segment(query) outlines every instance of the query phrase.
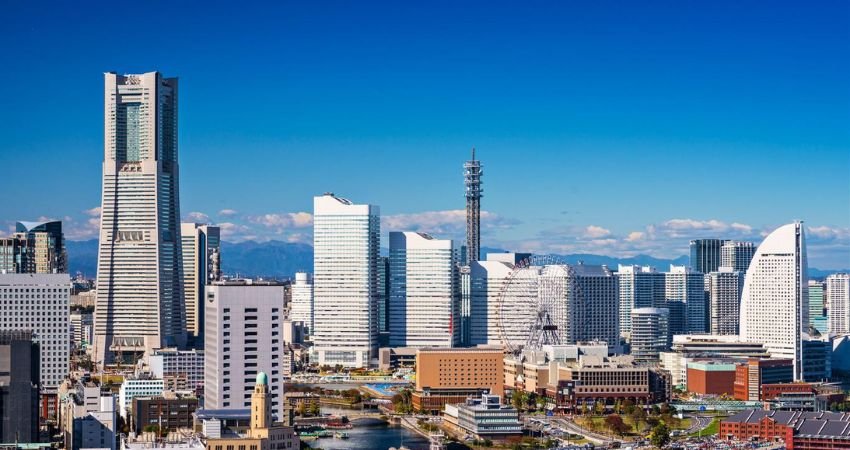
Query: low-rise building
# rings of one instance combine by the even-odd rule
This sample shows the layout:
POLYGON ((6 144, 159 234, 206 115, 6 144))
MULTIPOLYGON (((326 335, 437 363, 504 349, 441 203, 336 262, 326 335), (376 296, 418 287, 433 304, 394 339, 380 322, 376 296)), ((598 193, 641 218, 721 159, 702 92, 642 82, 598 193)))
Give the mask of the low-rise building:
POLYGON ((639 364, 629 355, 609 357, 589 356, 580 356, 578 362, 552 362, 547 391, 547 397, 554 400, 556 409, 561 412, 574 412, 584 405, 590 408, 599 401, 608 406, 612 406, 618 401, 630 401, 637 405, 647 405, 669 401, 671 394, 671 386, 669 373, 663 370, 639 364))
POLYGON ((736 374, 736 365, 732 363, 708 362, 690 362, 687 367, 688 375, 687 391, 703 395, 732 395, 734 391, 734 386, 736 374))
POLYGON ((760 357, 766 359, 769 355, 762 343, 742 342, 737 335, 718 336, 714 335, 674 335, 671 350, 660 354, 660 362, 661 368, 668 370, 671 374, 673 385, 684 388, 688 385, 687 376, 687 366, 689 362, 706 361, 720 359, 760 357))
POLYGON ((149 375, 144 374, 134 378, 128 378, 124 380, 119 389, 119 412, 122 418, 127 419, 132 409, 133 403, 133 399, 137 397, 157 397, 162 396, 164 389, 164 383, 162 379, 157 379, 153 378, 149 375))
POLYGON ((786 449, 800 450, 850 449, 850 413, 788 411, 744 410, 720 422, 719 437, 730 440, 749 441, 784 441, 786 449))
POLYGON ((735 381, 733 390, 735 399, 745 401, 762 401, 762 384, 789 383, 793 381, 793 361, 789 359, 772 359, 750 358, 746 362, 736 365, 736 370, 735 381))
POLYGON ((151 371, 154 377, 162 379, 173 379, 175 383, 180 383, 180 380, 185 380, 185 388, 176 390, 195 390, 203 386, 204 378, 204 354, 203 350, 192 350, 160 349, 155 351, 153 355, 149 357, 149 362, 151 371))
POLYGON ((504 371, 504 350, 500 347, 448 348, 431 347, 418 349, 416 357, 417 374, 415 390, 412 395, 413 406, 417 411, 437 413, 443 410, 445 405, 463 403, 469 396, 478 397, 483 394, 503 395, 504 371))
POLYGON ((477 439, 499 439, 522 434, 522 424, 519 420, 519 412, 511 406, 501 404, 501 396, 486 394, 477 399, 468 399, 465 403, 445 406, 444 420, 449 427, 454 427, 472 435, 477 439))
POLYGON ((418 349, 413 347, 383 347, 379 349, 379 369, 386 371, 395 370, 401 368, 411 368, 415 367, 416 355, 418 349))
POLYGON ((159 427, 160 432, 167 431, 176 431, 180 429, 191 429, 193 425, 193 414, 198 408, 198 399, 194 397, 182 397, 167 392, 163 397, 137 397, 133 399, 134 430, 137 434, 143 432, 146 427, 151 425, 159 427))

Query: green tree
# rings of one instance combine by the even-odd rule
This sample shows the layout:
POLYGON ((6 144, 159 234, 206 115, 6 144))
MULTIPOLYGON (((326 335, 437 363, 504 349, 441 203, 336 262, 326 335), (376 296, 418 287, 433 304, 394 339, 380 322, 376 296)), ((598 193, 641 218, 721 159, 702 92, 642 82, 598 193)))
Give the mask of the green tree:
POLYGON ((515 390, 511 395, 512 406, 519 411, 523 411, 525 406, 527 403, 527 396, 525 392, 520 390, 515 390))
POLYGON ((581 405, 580 411, 582 415, 587 415, 588 413, 588 407, 586 402, 582 402, 581 405))
POLYGON ((605 403, 602 401, 597 401, 594 407, 594 411, 596 415, 602 415, 605 411, 605 403))
POLYGON ((635 406, 630 415, 635 428, 636 432, 640 433, 642 430, 647 418, 646 413, 641 406, 635 406))
POLYGON ((670 441, 670 432, 668 427, 664 422, 660 422, 652 431, 650 435, 650 441, 652 445, 658 448, 662 448, 667 445, 670 441))

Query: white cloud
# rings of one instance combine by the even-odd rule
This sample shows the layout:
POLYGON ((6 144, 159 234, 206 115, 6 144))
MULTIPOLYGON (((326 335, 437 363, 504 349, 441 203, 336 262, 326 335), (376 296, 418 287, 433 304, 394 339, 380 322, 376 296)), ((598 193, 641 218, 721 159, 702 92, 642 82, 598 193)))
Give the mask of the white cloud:
POLYGON ((645 238, 645 234, 644 232, 634 231, 635 232, 631 232, 627 235, 626 240, 630 242, 636 242, 644 239, 645 238))
POLYGON ((203 223, 209 223, 210 219, 208 215, 200 212, 190 212, 187 214, 185 214, 183 220, 188 222, 203 223))
MULTIPOLYGON (((465 234, 466 226, 466 210, 445 210, 389 215, 382 217, 382 231, 406 231, 425 232, 439 237, 460 239, 465 234)), ((519 221, 503 217, 488 211, 481 211, 481 221, 482 231, 513 228, 519 221)))
POLYGON ((238 211, 231 209, 223 209, 219 211, 218 210, 218 215, 224 217, 230 217, 234 216, 238 214, 238 211))
POLYGON ((585 228, 584 236, 591 238, 600 238, 605 237, 611 235, 611 231, 602 227, 594 225, 590 225, 585 228))
POLYGON ((63 217, 63 225, 65 237, 72 240, 85 240, 97 238, 99 237, 102 207, 94 207, 81 212, 88 217, 80 222, 69 216, 63 217))
POLYGON ((305 212, 296 212, 294 213, 280 213, 266 214, 258 216, 249 216, 248 221, 265 227, 273 230, 279 234, 284 232, 284 230, 295 228, 306 228, 311 226, 313 222, 312 214, 305 212))

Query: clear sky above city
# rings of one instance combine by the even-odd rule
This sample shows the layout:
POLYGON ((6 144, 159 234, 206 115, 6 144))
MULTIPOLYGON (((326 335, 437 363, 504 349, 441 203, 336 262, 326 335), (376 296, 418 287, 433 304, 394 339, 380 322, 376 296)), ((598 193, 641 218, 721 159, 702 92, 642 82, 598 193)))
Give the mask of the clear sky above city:
POLYGON ((810 266, 822 268, 850 268, 850 2, 709 2, 330 2, 208 3, 179 1, 139 3, 4 2, 0 30, 0 162, 5 200, 0 207, 0 226, 8 230, 15 221, 45 217, 65 219, 68 239, 96 238, 103 152, 103 72, 136 73, 156 70, 179 79, 181 210, 186 219, 221 224, 226 239, 310 242, 312 197, 327 191, 382 207, 384 230, 416 230, 459 239, 464 231, 462 165, 474 145, 484 164, 484 245, 517 250, 631 256, 640 253, 664 257, 684 255, 690 238, 711 237, 760 240, 765 232, 799 218, 808 224, 810 266))

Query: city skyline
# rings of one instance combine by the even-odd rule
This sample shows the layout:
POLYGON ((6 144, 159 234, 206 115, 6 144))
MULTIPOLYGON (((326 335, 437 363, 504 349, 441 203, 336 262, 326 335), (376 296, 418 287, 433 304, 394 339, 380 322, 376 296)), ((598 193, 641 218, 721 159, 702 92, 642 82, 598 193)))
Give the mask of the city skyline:
MULTIPOLYGON (((49 197, 26 190, 25 172, 10 172, 11 195, 27 200, 8 205, 0 229, 8 232, 16 220, 61 219, 70 241, 97 237, 102 110, 98 101, 102 72, 138 73, 156 70, 181 78, 181 208, 184 220, 219 224, 223 241, 260 240, 312 243, 311 197, 328 191, 382 206, 384 240, 389 231, 422 231, 443 239, 462 240, 465 229, 462 165, 474 145, 485 166, 485 195, 482 201, 482 246, 542 253, 591 253, 612 256, 649 255, 666 258, 686 255, 689 239, 714 238, 759 241, 777 226, 798 219, 806 221, 811 267, 844 270, 850 251, 850 222, 847 168, 850 163, 847 105, 850 95, 837 74, 847 73, 847 30, 837 20, 849 7, 839 2, 822 5, 834 14, 815 13, 786 4, 741 9, 724 2, 705 9, 703 19, 691 12, 651 6, 610 11, 588 6, 556 6, 546 14, 519 6, 449 7, 450 17, 439 18, 408 5, 377 11, 341 6, 322 18, 326 37, 299 24, 319 13, 310 6, 290 5, 270 9, 268 17, 284 19, 282 26, 264 18, 254 26, 258 49, 242 56, 250 41, 221 42, 193 22, 186 28, 210 39, 202 45, 221 44, 223 57, 240 58, 238 67, 221 68, 221 58, 205 55, 194 36, 176 36, 177 54, 143 42, 130 48, 106 38, 113 25, 93 26, 69 35, 62 5, 46 13, 40 23, 14 23, 8 31, 21 45, 1 48, 23 69, 0 75, 10 106, 0 117, 9 127, 0 146, 0 164, 19 167, 34 158, 60 162, 62 172, 43 181, 49 197), (54 52, 62 52, 63 82, 43 66, 54 52), (50 128, 31 118, 60 113, 66 120, 50 128), (240 77, 280 87, 273 92, 240 84, 240 77), (404 33, 405 24, 436 38, 426 42, 404 33), (581 19, 586 18, 617 31, 594 33, 581 19), (342 39, 358 21, 367 24, 350 43, 342 39), (507 41, 497 31, 503 27, 526 31, 507 41), (58 33, 68 37, 54 48, 43 43, 58 33), (65 61, 84 52, 109 56, 65 61), (539 27, 506 19, 506 10, 539 27), (277 52, 281 55, 264 62, 253 57, 277 52), (643 65, 634 64, 641 55, 655 55, 643 65), (721 73, 711 68, 723 65, 736 69, 721 73), (657 26, 656 34, 641 32, 645 26, 657 26), (675 31, 679 44, 664 38, 675 31), (38 47, 38 61, 26 53, 38 47), (717 29, 727 36, 714 41, 717 29), (794 23, 792 31, 777 24, 794 23), (384 43, 390 34, 399 42, 384 43)), ((201 15, 212 24, 227 26, 226 12, 212 8, 201 15)), ((11 14, 26 14, 27 5, 13 5, 11 14)), ((77 22, 97 21, 100 11, 77 22)))

